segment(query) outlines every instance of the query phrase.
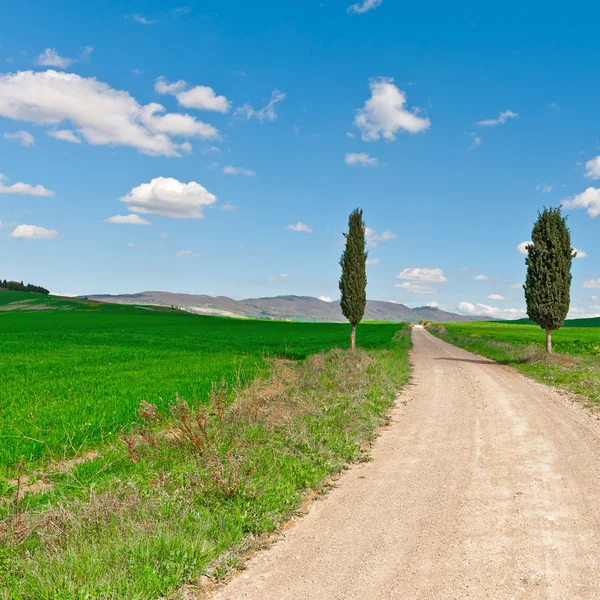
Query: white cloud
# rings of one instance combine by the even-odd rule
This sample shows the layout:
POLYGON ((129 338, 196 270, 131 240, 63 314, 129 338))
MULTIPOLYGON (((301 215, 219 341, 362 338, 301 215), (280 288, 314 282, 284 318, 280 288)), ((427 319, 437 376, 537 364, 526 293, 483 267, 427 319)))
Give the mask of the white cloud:
POLYGON ((130 242, 125 244, 125 247, 129 248, 133 248, 137 246, 134 243, 130 242))
POLYGON ((249 104, 245 104, 237 109, 234 114, 239 118, 244 118, 248 120, 254 117, 262 123, 266 121, 273 121, 277 119, 277 115, 275 111, 275 105, 286 98, 286 94, 276 89, 272 93, 271 99, 266 106, 259 110, 253 109, 249 104))
POLYGON ((505 297, 501 296, 503 295, 496 294, 492 294, 486 297, 489 300, 501 301, 505 300, 505 297))
POLYGON ((18 239, 30 239, 34 240, 43 239, 55 239, 60 235, 56 230, 48 229, 36 226, 23 224, 16 227, 10 235, 11 238, 18 239))
POLYGON ((50 136, 56 139, 67 142, 72 143, 81 144, 81 139, 75 135, 74 131, 68 130, 49 130, 45 133, 50 136))
POLYGON ((363 153, 347 153, 345 156, 345 163, 350 166, 375 167, 386 166, 381 162, 376 158, 371 156, 367 153, 361 152, 363 153))
POLYGON ((355 139, 357 135, 351 132, 346 132, 346 136, 350 139, 355 139))
POLYGON ((77 59, 73 59, 60 56, 55 49, 48 48, 36 58, 36 64, 44 66, 55 67, 62 69, 65 69, 75 62, 77 62, 77 59))
POLYGON ((235 175, 254 176, 257 174, 253 171, 242 167, 235 167, 228 165, 229 166, 224 166, 222 172, 228 175, 235 175))
POLYGON ((365 234, 367 246, 376 247, 382 242, 389 241, 396 238, 398 236, 390 230, 385 230, 380 234, 375 230, 369 227, 365 227, 365 234))
POLYGON ((596 311, 600 310, 600 306, 595 306, 593 305, 588 308, 595 312, 591 312, 587 309, 584 309, 575 307, 571 307, 566 318, 571 319, 578 319, 599 317, 600 313, 596 311))
POLYGON ((471 151, 482 144, 482 138, 476 133, 474 132, 473 132, 466 134, 472 138, 472 143, 470 147, 466 150, 471 151))
POLYGON ((9 186, 5 184, 6 176, 0 173, 0 194, 7 194, 28 195, 40 197, 45 197, 54 196, 54 192, 45 188, 43 185, 34 185, 18 182, 9 186))
POLYGON ((482 126, 495 126, 501 124, 505 124, 509 119, 518 117, 518 113, 516 113, 510 110, 505 111, 500 113, 496 119, 488 119, 477 122, 477 125, 482 126))
POLYGON ((528 257, 528 253, 527 246, 532 245, 533 241, 525 241, 517 245, 516 250, 521 254, 528 257))
POLYGON ((464 301, 459 303, 457 308, 459 313, 472 316, 480 316, 493 317, 503 319, 518 319, 526 316, 526 310, 514 308, 498 308, 483 304, 474 304, 464 301))
POLYGON ((368 11, 376 8, 381 5, 383 0, 364 0, 361 2, 357 2, 348 7, 347 12, 355 14, 362 14, 368 11))
POLYGON ((429 128, 431 123, 429 119, 419 117, 413 112, 406 109, 406 94, 394 85, 394 79, 380 77, 370 79, 371 98, 367 100, 363 108, 358 110, 353 124, 361 130, 363 141, 375 141, 382 138, 388 141, 395 141, 397 131, 406 131, 410 133, 418 133, 429 128))
POLYGON ((155 103, 141 105, 127 92, 114 89, 107 84, 92 78, 86 78, 73 74, 48 70, 43 72, 24 71, 13 74, 0 75, 0 115, 12 119, 52 126, 65 122, 71 122, 77 131, 88 143, 96 145, 131 146, 148 155, 178 156, 190 149, 189 143, 182 144, 174 142, 173 137, 212 139, 220 137, 217 129, 188 115, 176 113, 166 113, 162 105, 155 103))
POLYGON ((578 259, 585 258, 589 256, 585 251, 574 248, 573 247, 573 251, 577 253, 576 254, 575 258, 578 259))
POLYGON ((599 289, 600 287, 600 279, 593 279, 589 280, 585 280, 582 285, 581 287, 585 289, 599 289))
POLYGON ((299 221, 295 224, 291 224, 286 226, 285 229, 288 230, 299 232, 312 233, 313 229, 309 226, 299 221))
POLYGON ((371 259, 368 259, 366 262, 367 265, 376 265, 380 264, 381 260, 380 258, 375 258, 371 259))
POLYGON ((142 225, 146 226, 152 224, 148 221, 140 217, 136 214, 130 214, 128 215, 116 215, 105 219, 105 223, 118 224, 142 225))
POLYGON ((590 160, 586 164, 586 171, 585 176, 592 179, 600 179, 600 155, 590 160))
POLYGON ((33 135, 28 132, 23 130, 20 130, 13 133, 4 133, 4 139, 11 141, 15 141, 24 147, 31 147, 35 145, 35 139, 33 135))
POLYGON ((134 188, 120 200, 125 203, 131 212, 147 214, 153 214, 176 219, 193 219, 204 218, 203 209, 216 203, 217 197, 208 191, 201 185, 195 182, 183 183, 173 178, 158 177, 147 183, 142 184, 134 188))
POLYGON ((431 301, 426 303, 426 306, 433 308, 437 308, 441 310, 445 310, 445 306, 434 301, 431 301))
POLYGON ((552 192, 553 188, 553 186, 548 184, 538 184, 535 189, 535 190, 540 192, 543 193, 548 193, 552 192))
POLYGON ((286 282, 290 279, 289 278, 288 274, 279 274, 281 275, 266 277, 267 281, 274 283, 281 282, 286 282))
POLYGON ((593 218, 597 217, 600 213, 600 188, 589 187, 585 191, 581 193, 561 201, 561 206, 568 208, 583 208, 587 209, 587 214, 593 218))
POLYGON ((509 284, 509 286, 508 286, 510 289, 519 290, 523 289, 523 285, 521 284, 509 284))
POLYGON ((191 250, 181 250, 176 253, 173 255, 177 258, 187 258, 200 257, 201 255, 197 253, 195 253, 191 250))
POLYGON ((330 303, 334 301, 333 300, 331 297, 325 296, 319 296, 318 299, 324 302, 330 303))
POLYGON ((438 291, 435 288, 421 284, 409 282, 405 282, 400 284, 396 284, 392 287, 402 289, 410 293, 421 294, 434 294, 438 291))
POLYGON ((441 268, 406 268, 401 273, 396 276, 396 279, 421 282, 438 283, 442 283, 448 281, 441 268))
POLYGON ((174 95, 181 106, 202 110, 213 111, 221 113, 227 113, 231 107, 230 101, 224 96, 218 96, 211 87, 205 86, 196 86, 190 88, 186 82, 182 80, 172 83, 167 82, 165 78, 161 76, 155 81, 155 89, 158 93, 174 95))
POLYGON ((483 281, 488 279, 489 278, 485 275, 482 274, 474 276, 471 278, 476 281, 483 281))
POLYGON ((138 13, 129 16, 132 20, 145 25, 150 25, 158 23, 158 20, 155 20, 149 19, 145 17, 138 13))

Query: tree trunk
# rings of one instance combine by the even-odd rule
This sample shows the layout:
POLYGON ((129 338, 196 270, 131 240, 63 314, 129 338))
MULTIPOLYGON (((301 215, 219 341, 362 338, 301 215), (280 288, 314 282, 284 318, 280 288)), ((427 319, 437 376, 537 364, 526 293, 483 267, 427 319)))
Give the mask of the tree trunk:
POLYGON ((549 354, 553 353, 552 352, 552 330, 548 329, 546 329, 546 352, 549 354))
POLYGON ((354 353, 356 346, 356 324, 352 324, 351 334, 350 341, 350 353, 354 353))

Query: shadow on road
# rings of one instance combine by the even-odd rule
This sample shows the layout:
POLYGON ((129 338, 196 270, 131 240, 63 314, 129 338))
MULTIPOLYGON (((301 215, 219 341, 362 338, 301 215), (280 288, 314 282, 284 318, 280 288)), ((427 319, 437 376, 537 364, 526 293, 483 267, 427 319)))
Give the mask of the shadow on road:
POLYGON ((449 357, 435 357, 435 360, 447 361, 458 362, 463 362, 477 364, 482 364, 494 366, 501 366, 497 363, 489 360, 479 359, 472 359, 449 357))

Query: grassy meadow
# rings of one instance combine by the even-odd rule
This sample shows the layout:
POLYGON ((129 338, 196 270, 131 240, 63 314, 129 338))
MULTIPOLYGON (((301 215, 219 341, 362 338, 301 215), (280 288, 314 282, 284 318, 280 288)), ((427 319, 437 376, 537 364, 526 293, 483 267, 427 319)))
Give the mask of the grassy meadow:
POLYGON ((513 366, 525 374, 541 382, 565 388, 585 396, 594 404, 600 403, 600 330, 597 318, 587 320, 567 321, 566 326, 553 333, 553 349, 555 354, 549 357, 545 353, 545 332, 538 326, 525 323, 493 322, 449 323, 430 326, 429 330, 443 339, 465 349, 491 358, 501 363, 513 366), (580 326, 589 322, 589 327, 580 326))
POLYGON ((0 599, 78 598, 127 599, 175 598, 196 588, 203 574, 215 582, 240 563, 240 557, 291 515, 309 490, 325 491, 324 480, 353 461, 364 459, 364 444, 371 440, 409 374, 410 330, 401 324, 365 324, 358 327, 358 352, 347 354, 349 325, 251 321, 197 316, 176 311, 75 301, 2 291, 0 295, 0 368, 3 374, 0 401, 0 599))
MULTIPOLYGON (((0 396, 0 474, 13 471, 19 459, 28 464, 49 457, 67 457, 82 446, 92 446, 130 426, 141 402, 146 400, 164 408, 178 393, 191 401, 205 402, 213 382, 222 381, 242 387, 269 368, 268 358, 304 359, 308 355, 346 344, 350 327, 340 324, 312 324, 242 320, 197 316, 181 312, 119 305, 78 302, 18 292, 0 292, 0 309, 18 303, 35 304, 35 310, 0 311, 0 371, 3 375, 0 396)), ((365 349, 382 347, 390 342, 397 325, 362 325, 358 343, 365 349)))

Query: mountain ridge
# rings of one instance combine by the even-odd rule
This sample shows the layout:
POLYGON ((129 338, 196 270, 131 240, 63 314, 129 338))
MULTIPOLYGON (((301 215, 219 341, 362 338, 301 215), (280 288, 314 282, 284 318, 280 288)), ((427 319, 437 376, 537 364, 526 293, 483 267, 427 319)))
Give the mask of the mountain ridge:
MULTIPOLYGON (((145 291, 132 294, 99 294, 85 296, 91 300, 122 304, 140 304, 166 306, 175 306, 189 312, 208 315, 275 320, 287 319, 301 321, 332 322, 344 322, 339 300, 329 302, 310 296, 286 295, 235 300, 226 296, 215 296, 156 291, 145 291)), ((460 322, 492 319, 482 316, 466 316, 442 310, 436 307, 423 306, 412 308, 402 304, 377 300, 368 300, 364 320, 395 321, 417 322, 421 320, 444 322, 460 322)))

